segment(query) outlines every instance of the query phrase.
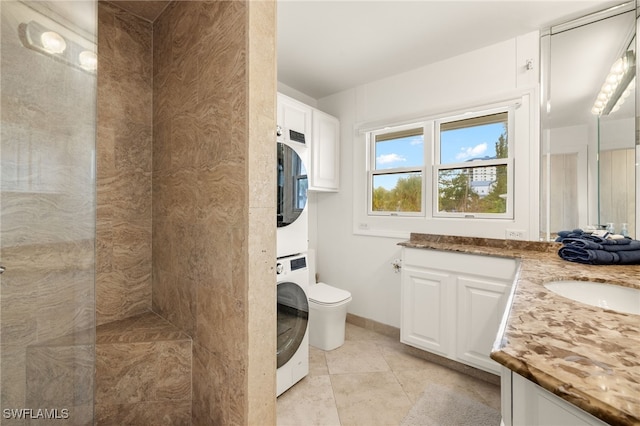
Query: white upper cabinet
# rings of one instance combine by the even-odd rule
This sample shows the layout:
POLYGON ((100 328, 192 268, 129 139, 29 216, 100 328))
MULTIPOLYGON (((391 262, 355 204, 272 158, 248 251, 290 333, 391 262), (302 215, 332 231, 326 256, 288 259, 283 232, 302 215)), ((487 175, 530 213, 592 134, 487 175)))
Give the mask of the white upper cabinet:
POLYGON ((328 191, 339 191, 339 119, 317 110, 313 110, 313 133, 311 151, 311 172, 309 186, 309 190, 328 191))
POLYGON ((282 135, 277 137, 279 141, 285 140, 309 144, 312 133, 312 114, 313 108, 286 96, 278 94, 277 99, 277 124, 280 128, 282 135), (303 139, 300 135, 305 135, 303 139))
POLYGON ((279 128, 278 142, 304 143, 308 147, 309 157, 303 159, 306 165, 309 178, 308 190, 323 191, 339 191, 339 154, 340 150, 339 141, 339 119, 289 97, 278 93, 277 100, 277 124, 279 128))

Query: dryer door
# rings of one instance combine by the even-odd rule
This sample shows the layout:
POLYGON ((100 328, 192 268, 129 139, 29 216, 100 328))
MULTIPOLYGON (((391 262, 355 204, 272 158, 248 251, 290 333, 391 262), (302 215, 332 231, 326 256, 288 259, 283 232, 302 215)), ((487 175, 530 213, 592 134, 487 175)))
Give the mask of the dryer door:
POLYGON ((291 359, 298 349, 302 341, 307 330, 309 307, 306 294, 300 286, 291 282, 283 282, 277 284, 277 367, 279 368, 284 365, 291 359))

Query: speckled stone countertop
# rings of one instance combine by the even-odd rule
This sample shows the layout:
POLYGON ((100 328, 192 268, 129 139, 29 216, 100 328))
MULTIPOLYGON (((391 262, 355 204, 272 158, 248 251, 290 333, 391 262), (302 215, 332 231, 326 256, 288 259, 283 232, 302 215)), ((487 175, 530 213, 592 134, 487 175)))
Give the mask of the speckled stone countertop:
POLYGON ((411 234, 410 240, 399 244, 405 247, 451 251, 473 254, 507 257, 520 259, 520 264, 503 324, 491 354, 492 359, 605 422, 615 425, 640 425, 640 316, 622 313, 582 304, 560 296, 546 289, 544 283, 557 280, 584 280, 612 283, 640 289, 640 265, 610 266, 579 264, 562 260, 557 253, 561 243, 532 242, 419 234, 411 234))

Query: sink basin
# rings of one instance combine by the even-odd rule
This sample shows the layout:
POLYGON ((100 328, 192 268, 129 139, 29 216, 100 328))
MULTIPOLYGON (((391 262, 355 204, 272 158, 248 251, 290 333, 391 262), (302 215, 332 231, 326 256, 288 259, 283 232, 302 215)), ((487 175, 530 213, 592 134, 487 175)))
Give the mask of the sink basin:
POLYGON ((544 284, 546 288, 559 295, 579 302, 598 307, 615 311, 632 314, 640 315, 640 289, 631 288, 617 285, 583 281, 572 281, 557 281, 544 284))

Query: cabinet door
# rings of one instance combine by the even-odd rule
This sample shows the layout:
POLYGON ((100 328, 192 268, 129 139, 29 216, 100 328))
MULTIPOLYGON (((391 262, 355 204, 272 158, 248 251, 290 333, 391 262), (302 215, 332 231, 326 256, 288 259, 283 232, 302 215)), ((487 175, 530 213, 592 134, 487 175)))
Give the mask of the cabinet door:
POLYGON ((449 296, 450 290, 455 284, 455 278, 450 274, 443 272, 431 271, 420 268, 413 268, 404 266, 402 270, 401 301, 402 305, 401 313, 401 341, 412 346, 442 355, 449 356, 452 331, 449 319, 452 303, 449 296))
POLYGON ((313 108, 279 93, 277 96, 277 125, 287 132, 291 130, 305 135, 305 143, 308 144, 312 136, 311 132, 312 128, 312 114, 313 108))
POLYGON ((510 286, 506 283, 498 282, 480 278, 465 276, 459 276, 457 286, 458 297, 457 316, 457 339, 456 352, 457 358, 464 362, 490 372, 500 374, 500 365, 489 357, 492 347, 498 331, 506 303, 510 286))
POLYGON ((309 190, 332 191, 338 191, 339 187, 339 153, 340 149, 339 144, 339 119, 314 109, 312 124, 313 132, 313 136, 311 140, 311 157, 309 190))
POLYGON ((555 395, 545 389, 517 374, 512 373, 512 426, 605 426, 606 423, 555 395))

